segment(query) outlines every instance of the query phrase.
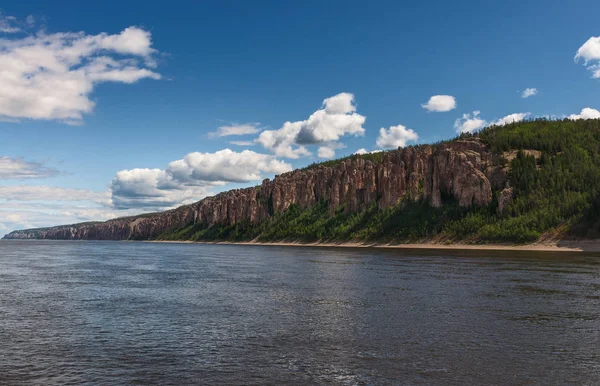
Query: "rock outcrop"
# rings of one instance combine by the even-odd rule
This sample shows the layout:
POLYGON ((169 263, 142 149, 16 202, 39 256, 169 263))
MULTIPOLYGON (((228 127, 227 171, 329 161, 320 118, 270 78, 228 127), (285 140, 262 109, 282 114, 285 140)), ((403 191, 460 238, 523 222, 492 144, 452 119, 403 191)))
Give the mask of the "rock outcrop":
POLYGON ((505 208, 512 202, 514 191, 513 187, 506 187, 499 193, 498 198, 498 205, 497 209, 498 213, 503 213, 505 208))
POLYGON ((506 183, 506 174, 493 154, 476 139, 460 140, 433 146, 414 146, 387 152, 376 163, 358 156, 345 159, 332 166, 319 165, 282 174, 255 187, 232 190, 206 198, 196 203, 160 213, 116 219, 101 223, 87 223, 41 229, 11 232, 5 238, 77 239, 100 240, 131 240, 152 239, 169 230, 199 223, 209 226, 216 224, 233 224, 241 222, 259 223, 295 204, 303 208, 311 207, 321 201, 327 201, 332 212, 343 203, 346 211, 359 212, 375 203, 382 209, 397 205, 402 199, 425 200, 435 207, 443 206, 444 197, 454 197, 462 207, 489 205, 492 200, 492 189, 503 189, 506 183))

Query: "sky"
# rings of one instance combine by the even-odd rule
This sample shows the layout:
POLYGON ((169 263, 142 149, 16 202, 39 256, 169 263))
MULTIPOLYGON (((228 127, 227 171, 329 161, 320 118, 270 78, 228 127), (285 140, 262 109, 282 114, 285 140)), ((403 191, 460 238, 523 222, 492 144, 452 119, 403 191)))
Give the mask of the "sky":
POLYGON ((5 3, 0 11, 0 236, 13 230, 97 220, 176 207, 229 189, 257 185, 264 179, 315 162, 351 155, 449 139, 462 132, 475 132, 486 126, 539 117, 582 119, 600 118, 600 1, 521 1, 405 2, 391 1, 252 1, 152 2, 145 1, 57 2, 25 1, 5 3))

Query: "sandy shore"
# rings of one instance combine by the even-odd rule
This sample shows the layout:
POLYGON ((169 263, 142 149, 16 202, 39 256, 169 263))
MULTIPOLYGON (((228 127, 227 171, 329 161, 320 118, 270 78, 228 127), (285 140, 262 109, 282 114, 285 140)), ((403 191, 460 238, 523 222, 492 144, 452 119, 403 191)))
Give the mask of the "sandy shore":
POLYGON ((600 240, 580 241, 561 241, 557 243, 540 243, 516 245, 500 244, 441 244, 437 243, 403 244, 363 243, 351 242, 335 243, 317 242, 313 243, 291 242, 260 242, 256 241, 246 242, 223 242, 225 241, 211 242, 177 241, 163 241, 158 240, 150 242, 169 243, 188 243, 222 245, 274 246, 316 247, 372 248, 411 249, 459 250, 485 250, 508 251, 537 251, 560 252, 600 252, 600 240))

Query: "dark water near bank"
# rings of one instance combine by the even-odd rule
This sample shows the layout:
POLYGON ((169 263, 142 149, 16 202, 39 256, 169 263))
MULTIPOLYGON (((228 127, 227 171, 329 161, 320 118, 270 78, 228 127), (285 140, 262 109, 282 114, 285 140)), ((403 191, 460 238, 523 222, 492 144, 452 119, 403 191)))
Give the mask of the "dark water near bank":
POLYGON ((474 384, 600 384, 600 258, 578 254, 378 250, 101 242, 0 241, 0 384, 474 384))

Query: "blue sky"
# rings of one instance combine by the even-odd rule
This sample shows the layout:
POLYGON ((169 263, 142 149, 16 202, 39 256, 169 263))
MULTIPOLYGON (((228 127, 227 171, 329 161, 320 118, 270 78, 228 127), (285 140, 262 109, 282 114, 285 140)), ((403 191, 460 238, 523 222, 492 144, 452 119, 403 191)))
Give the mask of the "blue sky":
POLYGON ((333 1, 233 1, 171 2, 168 7, 158 2, 69 2, 23 1, 3 5, 0 21, 0 151, 0 235, 14 229, 99 219, 177 206, 232 187, 255 185, 263 178, 316 161, 352 154, 360 149, 371 151, 447 139, 462 130, 479 130, 483 125, 539 116, 595 117, 600 107, 600 79, 594 78, 600 57, 599 3, 592 1, 468 2, 429 2, 421 4, 386 1, 361 2, 333 1), (250 134, 219 136, 231 130, 250 134), (535 89, 527 99, 522 96, 527 88, 535 89), (429 110, 422 107, 436 94, 429 110))

